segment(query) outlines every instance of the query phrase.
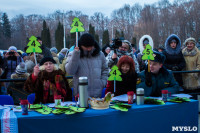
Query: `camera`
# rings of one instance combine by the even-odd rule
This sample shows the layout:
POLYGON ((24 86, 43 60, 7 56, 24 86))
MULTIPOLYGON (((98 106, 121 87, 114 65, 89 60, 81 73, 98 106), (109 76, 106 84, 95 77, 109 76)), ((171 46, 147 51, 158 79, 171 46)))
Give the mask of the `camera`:
POLYGON ((14 52, 9 52, 9 55, 14 55, 14 52))
POLYGON ((122 40, 124 39, 118 38, 114 39, 112 39, 112 44, 110 46, 111 50, 115 50, 122 46, 122 40))

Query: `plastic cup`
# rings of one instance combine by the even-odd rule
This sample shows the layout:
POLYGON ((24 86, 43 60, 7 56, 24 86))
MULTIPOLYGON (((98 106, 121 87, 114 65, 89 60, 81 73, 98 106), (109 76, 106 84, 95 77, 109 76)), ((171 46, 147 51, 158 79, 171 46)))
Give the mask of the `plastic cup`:
POLYGON ((64 99, 65 98, 61 97, 61 95, 55 95, 54 98, 55 106, 61 105, 61 100, 62 98, 64 103, 64 99))
POLYGON ((133 104, 133 98, 134 92, 133 91, 129 91, 128 93, 127 91, 128 100, 128 104, 133 104))
POLYGON ((168 93, 171 93, 167 91, 169 90, 163 90, 161 91, 162 95, 162 99, 165 103, 166 101, 167 103, 168 93))
POLYGON ((22 109, 22 115, 28 115, 28 103, 29 105, 28 100, 20 100, 20 104, 22 109))

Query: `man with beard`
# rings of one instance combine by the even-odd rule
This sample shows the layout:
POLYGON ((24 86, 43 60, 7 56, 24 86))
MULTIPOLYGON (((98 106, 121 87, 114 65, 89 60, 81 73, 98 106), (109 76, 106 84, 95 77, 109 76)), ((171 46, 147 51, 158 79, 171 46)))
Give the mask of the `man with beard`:
POLYGON ((88 77, 88 93, 90 97, 101 97, 102 89, 106 86, 108 74, 108 68, 105 57, 98 44, 95 40, 93 36, 91 34, 85 33, 80 38, 78 43, 78 47, 75 47, 75 50, 69 53, 66 63, 65 68, 66 72, 70 75, 73 75, 73 79, 74 87, 73 94, 76 95, 78 94, 78 81, 81 76, 88 77))

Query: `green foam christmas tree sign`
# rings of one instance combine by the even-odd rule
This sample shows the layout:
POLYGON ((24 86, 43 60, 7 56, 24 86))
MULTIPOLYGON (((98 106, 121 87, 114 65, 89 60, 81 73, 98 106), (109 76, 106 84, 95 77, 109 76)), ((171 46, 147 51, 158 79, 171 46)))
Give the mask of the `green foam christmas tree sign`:
POLYGON ((38 46, 41 46, 39 42, 38 42, 36 37, 35 36, 31 36, 29 39, 29 42, 27 46, 29 46, 26 51, 26 53, 34 53, 32 52, 42 53, 42 51, 40 47, 38 46))
POLYGON ((70 31, 70 33, 81 32, 85 31, 83 27, 83 23, 78 19, 80 18, 75 17, 73 20, 73 22, 71 26, 72 28, 70 31))
POLYGON ((122 79, 120 75, 121 75, 121 72, 119 71, 117 66, 116 65, 111 68, 112 71, 110 73, 110 78, 109 76, 108 81, 114 81, 112 80, 117 81, 122 81, 122 79))
POLYGON ((145 50, 143 52, 142 60, 154 60, 154 58, 152 48, 149 44, 147 44, 145 50))

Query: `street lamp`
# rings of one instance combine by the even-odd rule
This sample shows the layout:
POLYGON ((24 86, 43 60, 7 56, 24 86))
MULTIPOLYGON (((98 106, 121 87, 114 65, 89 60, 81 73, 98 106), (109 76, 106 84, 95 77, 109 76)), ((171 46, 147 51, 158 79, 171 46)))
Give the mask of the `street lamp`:
POLYGON ((65 33, 65 28, 64 15, 64 9, 63 11, 63 23, 64 35, 63 39, 64 47, 65 48, 66 48, 66 44, 65 33))

